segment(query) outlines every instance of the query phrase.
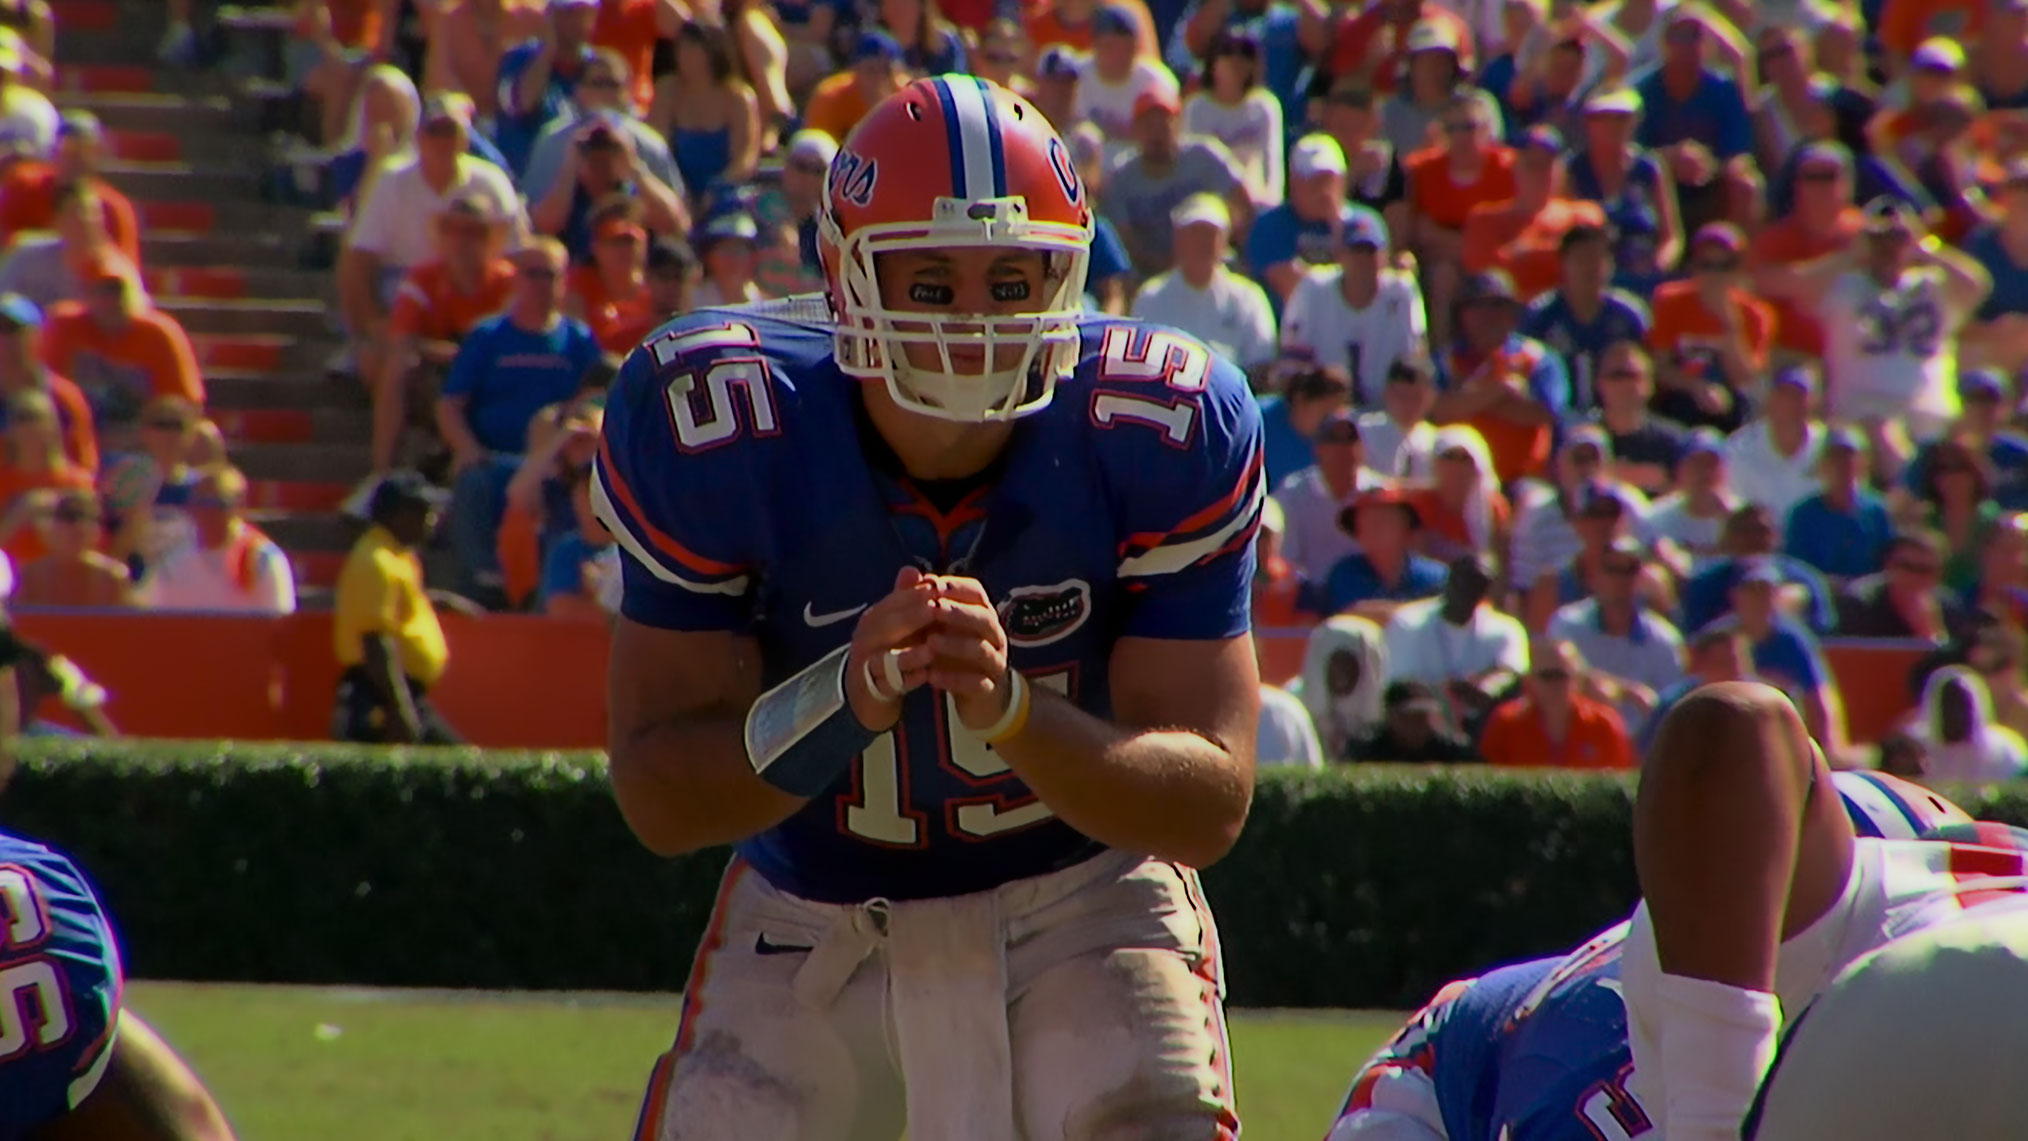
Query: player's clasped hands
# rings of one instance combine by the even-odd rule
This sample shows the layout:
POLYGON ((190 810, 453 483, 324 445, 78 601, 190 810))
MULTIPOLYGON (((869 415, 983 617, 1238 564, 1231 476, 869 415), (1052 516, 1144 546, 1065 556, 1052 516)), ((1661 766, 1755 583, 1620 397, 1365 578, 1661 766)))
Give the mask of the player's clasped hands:
POLYGON ((847 671, 847 695, 854 714, 867 729, 882 733, 899 720, 902 696, 927 683, 952 695, 960 722, 977 732, 998 722, 1006 708, 1007 641, 996 610, 981 583, 971 578, 926 575, 912 566, 899 570, 892 593, 865 609, 855 628, 847 671))

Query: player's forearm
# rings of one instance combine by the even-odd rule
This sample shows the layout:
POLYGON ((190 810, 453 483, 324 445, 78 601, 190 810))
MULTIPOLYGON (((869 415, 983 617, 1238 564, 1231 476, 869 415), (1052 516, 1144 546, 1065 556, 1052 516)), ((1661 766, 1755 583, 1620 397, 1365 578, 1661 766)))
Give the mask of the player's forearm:
POLYGON ((998 753, 1048 807, 1079 832, 1109 846, 1202 868, 1223 857, 1238 838, 1251 800, 1253 740, 1222 744, 1182 729, 1127 729, 1089 714, 1063 698, 1037 688, 1027 726, 1015 737, 995 747, 998 753))
POLYGON ((778 789, 758 777, 747 757, 743 714, 708 712, 650 724, 612 740, 609 767, 616 800, 629 827, 645 847, 664 858, 731 843, 765 831, 793 813, 805 802, 778 789))

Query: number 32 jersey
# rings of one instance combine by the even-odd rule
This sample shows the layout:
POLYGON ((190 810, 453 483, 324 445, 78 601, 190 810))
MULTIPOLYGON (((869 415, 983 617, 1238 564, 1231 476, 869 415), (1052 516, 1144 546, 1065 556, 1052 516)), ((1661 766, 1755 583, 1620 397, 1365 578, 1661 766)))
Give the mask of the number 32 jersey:
MULTIPOLYGON (((902 566, 978 578, 996 603, 1015 668, 1097 716, 1109 716, 1108 662, 1118 638, 1225 639, 1248 632, 1254 540, 1264 494, 1259 411, 1241 373, 1183 334, 1129 320, 1095 319, 1081 327, 1083 361, 1045 408, 1017 421, 994 478, 955 499, 915 485, 881 457, 852 380, 835 367, 828 317, 806 305, 785 304, 687 314, 666 326, 629 356, 609 400, 592 494, 597 511, 623 547, 624 617, 659 629, 750 633, 760 646, 764 688, 781 682, 850 640, 860 611, 890 593, 902 566)), ((815 901, 905 899, 966 893, 1073 865, 1101 848, 1057 819, 957 717, 944 696, 925 688, 906 697, 901 723, 865 750, 836 783, 777 826, 738 845, 739 853, 778 888, 815 901)))
POLYGON ((117 1025, 123 974, 111 926, 90 885, 70 860, 47 847, 0 832, 0 1141, 26 1138, 39 1126, 74 1110, 96 1087, 109 1061, 117 1025))

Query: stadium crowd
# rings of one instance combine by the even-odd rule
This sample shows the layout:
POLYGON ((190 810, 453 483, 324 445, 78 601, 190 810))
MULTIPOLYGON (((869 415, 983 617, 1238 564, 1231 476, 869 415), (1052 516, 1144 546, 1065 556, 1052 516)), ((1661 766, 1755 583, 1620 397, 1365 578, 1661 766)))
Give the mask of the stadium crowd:
MULTIPOLYGON (((1706 2, 1525 0, 938 0, 300 0, 283 60, 301 99, 311 199, 345 217, 334 290, 346 347, 331 364, 371 393, 371 476, 346 505, 365 521, 389 472, 413 503, 415 468, 440 485, 458 600, 567 616, 606 614, 619 556, 588 508, 585 482, 616 360, 670 314, 819 290, 819 209, 842 142, 867 108, 917 74, 965 70, 1018 89, 1057 126, 1098 211, 1087 304, 1183 328, 1249 371, 1261 398, 1274 500, 1264 522, 1255 618, 1262 628, 1314 628, 1302 678, 1267 695, 1264 761, 1388 759, 1626 766, 1659 711, 1698 681, 1755 676, 1786 689, 1826 747, 1846 755, 1841 698, 1817 642, 1828 635, 1932 642, 1908 736, 1882 751, 1907 770, 1945 776, 2013 774, 2027 764, 2028 438, 2016 432, 2028 346, 2028 10, 2020 0, 1706 2)), ((286 555, 242 517, 247 481, 229 465, 185 331, 146 295, 134 206, 100 174, 103 132, 92 115, 49 104, 56 25, 41 0, 0 2, 0 392, 6 397, 0 528, 16 606, 130 606, 287 614, 297 603, 286 555)), ((170 0, 164 61, 206 67, 220 35, 203 0, 170 0)))

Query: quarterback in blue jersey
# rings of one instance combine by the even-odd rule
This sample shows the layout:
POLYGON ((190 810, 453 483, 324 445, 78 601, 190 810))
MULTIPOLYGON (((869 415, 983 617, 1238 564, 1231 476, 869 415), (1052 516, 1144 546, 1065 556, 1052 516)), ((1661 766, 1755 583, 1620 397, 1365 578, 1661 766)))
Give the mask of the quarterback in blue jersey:
POLYGON ((698 312, 663 327, 629 357, 609 401, 594 482, 594 504, 626 554, 611 674, 611 769, 619 807, 643 844, 666 855, 730 842, 736 851, 695 964, 674 1046, 655 1068, 639 1135, 694 1139, 964 1137, 976 1141, 1086 1137, 1226 1138, 1238 1131, 1226 1063, 1217 937, 1193 870, 1221 857, 1237 837, 1251 798, 1259 686, 1247 615, 1263 483, 1260 415, 1241 373, 1178 331, 1081 314, 1093 215, 1064 145, 1033 106, 989 82, 956 75, 915 81, 862 119, 832 164, 820 229, 829 301, 698 312))
POLYGON ((90 884, 69 859, 49 848, 0 831, 0 1141, 230 1141, 231 1132, 206 1091, 153 1031, 121 1006, 123 972, 112 928, 90 884))
MULTIPOLYGON (((1630 924, 1621 922, 1567 955, 1519 963, 1447 985, 1359 1072, 1327 1141, 1625 1141, 1650 1135, 1654 1123, 1633 1089, 1634 1068, 1620 978, 1621 953, 1630 924)), ((1963 810, 1934 792, 1881 773, 1850 771, 1832 774, 1833 783, 1857 836, 1902 841, 1953 836, 1953 830, 1979 828, 1978 841, 1992 844, 2001 825, 1975 825, 1963 810)))

